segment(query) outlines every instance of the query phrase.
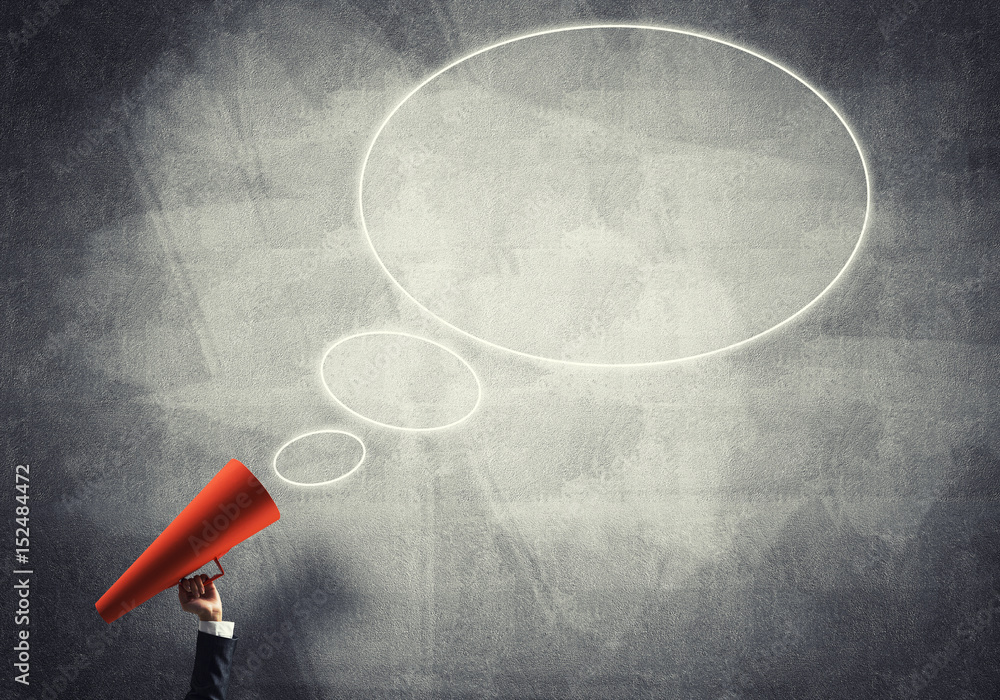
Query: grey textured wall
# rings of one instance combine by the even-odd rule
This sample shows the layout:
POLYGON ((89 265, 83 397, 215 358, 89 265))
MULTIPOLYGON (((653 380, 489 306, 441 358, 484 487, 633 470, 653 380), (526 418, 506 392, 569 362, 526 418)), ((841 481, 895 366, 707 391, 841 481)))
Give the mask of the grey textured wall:
MULTIPOLYGON (((3 681, 20 697, 182 697, 189 680, 196 624, 166 592, 107 626, 92 605, 217 470, 235 456, 259 476, 282 510, 282 520, 228 553, 220 593, 239 640, 230 698, 988 698, 997 682, 1000 593, 997 395, 1000 273, 992 228, 997 201, 994 7, 973 3, 721 2, 185 2, 168 9, 76 0, 4 49, 2 313, 3 462, 11 488, 15 463, 32 463, 32 686, 3 681), (832 289, 790 323, 742 346, 697 359, 649 366, 594 367, 544 361, 503 350, 602 364, 674 359, 743 340, 796 312, 835 278, 857 242, 866 199, 859 155, 828 108, 777 68, 707 41, 647 32, 560 35, 467 62, 408 101, 374 143, 363 196, 358 186, 369 145, 386 116, 423 79, 472 51, 527 32, 602 21, 647 24, 707 34, 756 51, 793 70, 836 104, 860 141, 872 177, 868 229, 852 263, 832 289), (358 461, 358 444, 326 432, 278 450, 298 436, 320 430, 342 430, 361 438, 368 452, 359 470, 330 486, 294 485, 339 477, 358 461), (358 201, 363 198, 371 240, 392 275, 439 319, 423 310, 386 276, 365 237, 358 201)), ((3 9, 4 25, 17 32, 38 7, 28 1, 3 9)))

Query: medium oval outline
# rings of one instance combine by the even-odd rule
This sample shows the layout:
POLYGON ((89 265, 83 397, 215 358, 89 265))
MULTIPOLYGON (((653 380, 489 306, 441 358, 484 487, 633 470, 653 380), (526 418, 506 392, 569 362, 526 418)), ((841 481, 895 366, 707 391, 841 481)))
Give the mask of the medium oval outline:
POLYGON ((364 441, 359 437, 350 432, 338 429, 323 429, 312 431, 296 437, 283 444, 277 451, 272 461, 272 466, 277 476, 285 482, 298 486, 322 486, 332 484, 347 478, 360 468, 366 458, 367 450, 364 441), (277 467, 277 459, 284 450, 292 444, 300 440, 313 435, 330 433, 346 435, 359 443, 362 449, 361 457, 357 464, 345 473, 331 480, 319 482, 299 482, 289 479, 281 474, 277 467))
POLYGON ((815 305, 840 281, 857 256, 868 228, 872 206, 872 186, 868 163, 860 143, 852 128, 838 109, 812 84, 784 65, 757 52, 731 42, 704 34, 681 29, 639 24, 617 23, 601 23, 542 30, 506 39, 477 50, 449 64, 433 73, 414 88, 391 110, 378 127, 366 151, 361 167, 358 190, 358 208, 362 230, 370 250, 384 273, 400 292, 422 311, 452 330, 489 347, 529 359, 561 365, 597 368, 633 368, 671 365, 706 357, 737 349, 768 335, 790 323, 815 305), (637 29, 666 32, 698 38, 724 45, 760 59, 789 75, 807 88, 829 108, 843 125, 854 144, 860 158, 865 178, 866 200, 865 213, 856 245, 840 270, 820 293, 795 313, 776 324, 748 338, 713 350, 672 359, 630 363, 596 363, 557 359, 516 350, 482 338, 449 322, 426 307, 405 289, 388 269, 372 243, 364 213, 363 196, 365 175, 373 148, 382 132, 399 109, 420 90, 443 73, 478 55, 515 42, 556 33, 590 29, 637 29))
POLYGON ((399 331, 365 331, 343 337, 331 345, 324 353, 320 361, 320 378, 327 393, 342 408, 358 418, 380 427, 407 432, 429 432, 447 429, 458 425, 469 419, 480 406, 483 395, 482 384, 477 374, 470 364, 456 352, 436 341, 410 333, 399 331), (473 377, 477 387, 477 395, 476 400, 471 410, 461 418, 446 425, 422 428, 412 428, 384 423, 368 417, 350 408, 335 395, 327 383, 323 374, 323 367, 328 356, 336 347, 352 339, 372 335, 394 335, 407 337, 436 346, 450 354, 459 360, 473 377))

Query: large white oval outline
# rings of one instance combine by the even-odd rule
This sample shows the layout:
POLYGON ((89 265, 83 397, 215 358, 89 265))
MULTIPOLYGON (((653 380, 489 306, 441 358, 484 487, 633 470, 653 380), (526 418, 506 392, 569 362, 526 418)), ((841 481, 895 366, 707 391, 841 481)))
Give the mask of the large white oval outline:
POLYGON ((277 476, 287 483, 299 486, 322 486, 332 484, 347 478, 360 468, 364 461, 367 453, 366 445, 358 436, 346 431, 338 429, 321 429, 298 436, 283 444, 277 451, 272 461, 272 466, 277 476), (318 434, 332 434, 343 434, 353 439, 361 445, 362 451, 361 457, 357 464, 345 473, 331 480, 319 482, 296 482, 282 475, 277 467, 277 459, 286 448, 299 440, 318 434))
POLYGON ((869 167, 862 148, 853 130, 838 109, 817 89, 793 71, 776 61, 754 51, 722 39, 691 31, 650 25, 613 23, 609 24, 590 24, 537 31, 508 39, 489 45, 448 64, 425 79, 409 92, 388 114, 377 129, 366 151, 361 168, 358 190, 358 205, 362 230, 369 248, 382 270, 399 291, 425 313, 452 330, 492 348, 538 361, 570 366, 604 368, 631 368, 669 365, 706 357, 742 347, 771 333, 788 324, 811 308, 837 284, 856 258, 866 234, 871 212, 872 190, 869 167), (589 29, 639 29, 675 33, 719 43, 751 55, 776 67, 800 82, 821 100, 836 116, 847 131, 858 152, 864 172, 866 188, 866 207, 858 241, 844 265, 827 286, 814 298, 791 316, 759 333, 736 343, 701 353, 667 360, 633 363, 593 363, 555 359, 508 348, 475 335, 450 323, 430 310, 409 293, 389 271, 372 243, 364 213, 363 196, 365 173, 371 153, 381 133, 398 110, 421 89, 446 71, 478 55, 514 42, 550 34, 589 29))
POLYGON ((374 425, 385 428, 407 432, 429 432, 442 430, 456 426, 466 421, 476 412, 482 401, 483 393, 481 381, 472 366, 456 352, 436 341, 409 333, 398 331, 384 331, 379 330, 360 332, 346 336, 333 343, 323 354, 320 360, 320 379, 329 396, 342 408, 358 418, 374 425), (477 387, 477 395, 476 400, 471 410, 461 418, 446 425, 423 428, 413 428, 388 424, 375 420, 355 411, 342 402, 333 392, 327 383, 323 374, 323 367, 328 356, 336 347, 352 339, 372 335, 394 335, 408 337, 438 347, 458 359, 473 377, 477 387))

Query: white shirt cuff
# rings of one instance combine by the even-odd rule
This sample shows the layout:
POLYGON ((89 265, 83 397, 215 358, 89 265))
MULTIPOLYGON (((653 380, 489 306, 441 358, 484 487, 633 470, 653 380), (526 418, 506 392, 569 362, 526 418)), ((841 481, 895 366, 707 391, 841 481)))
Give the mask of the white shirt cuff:
POLYGON ((234 622, 230 621, 203 621, 199 620, 199 631, 218 636, 232 638, 234 630, 234 622))

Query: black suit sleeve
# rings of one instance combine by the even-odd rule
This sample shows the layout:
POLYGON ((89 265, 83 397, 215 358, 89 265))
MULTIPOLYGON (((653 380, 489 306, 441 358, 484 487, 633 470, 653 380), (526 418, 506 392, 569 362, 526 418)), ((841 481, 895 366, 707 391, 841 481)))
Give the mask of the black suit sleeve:
POLYGON ((225 700, 236 639, 218 636, 198 631, 195 662, 191 682, 191 688, 184 700, 225 700))

